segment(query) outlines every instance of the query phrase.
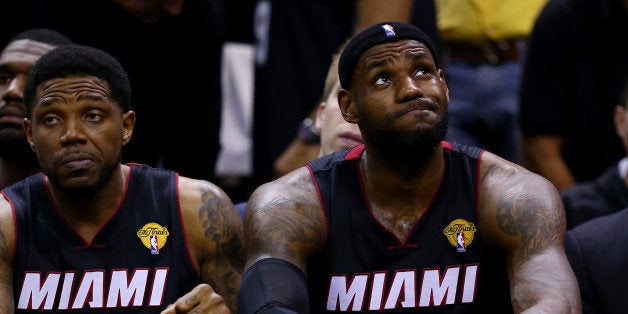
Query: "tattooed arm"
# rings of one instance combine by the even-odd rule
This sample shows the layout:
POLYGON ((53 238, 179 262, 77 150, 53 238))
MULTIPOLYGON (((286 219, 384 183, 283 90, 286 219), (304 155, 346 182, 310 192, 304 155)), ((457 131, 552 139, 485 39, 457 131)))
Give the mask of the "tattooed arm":
POLYGON ((5 199, 4 195, 0 194, 0 301, 0 314, 13 313, 14 308, 13 293, 13 275, 12 262, 14 255, 15 230, 13 212, 9 202, 5 199))
POLYGON ((249 200, 244 220, 247 255, 246 269, 238 301, 239 307, 245 313, 261 313, 267 310, 271 313, 277 308, 283 313, 305 313, 309 311, 308 305, 306 276, 308 258, 320 250, 324 243, 326 231, 326 225, 317 193, 307 168, 302 167, 272 182, 258 187, 249 200), (271 276, 264 275, 271 272, 271 276))
POLYGON ((195 310, 201 309, 213 313, 227 313, 225 302, 232 313, 237 313, 236 306, 236 299, 244 264, 242 219, 228 196, 218 187, 210 182, 180 177, 179 182, 180 201, 186 235, 193 259, 200 268, 201 278, 204 283, 182 297, 164 313, 184 313, 190 311, 196 306, 195 310))
POLYGON ((481 186, 479 203, 480 227, 484 232, 488 240, 506 253, 510 281, 511 299, 515 313, 527 311, 551 313, 581 313, 581 305, 577 281, 565 255, 564 244, 566 225, 564 209, 558 193, 552 184, 542 177, 532 173, 519 166, 501 159, 490 153, 483 153, 480 186, 481 186))

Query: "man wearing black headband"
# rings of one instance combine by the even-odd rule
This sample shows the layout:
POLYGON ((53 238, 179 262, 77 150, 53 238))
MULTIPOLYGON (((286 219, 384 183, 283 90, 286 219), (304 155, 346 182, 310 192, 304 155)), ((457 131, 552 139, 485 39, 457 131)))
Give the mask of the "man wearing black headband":
POLYGON ((256 190, 249 201, 245 216, 245 232, 248 258, 238 297, 239 313, 320 313, 328 311, 376 312, 482 313, 486 312, 509 313, 528 310, 547 313, 579 313, 581 308, 577 282, 564 253, 565 217, 560 197, 551 182, 485 150, 443 141, 448 126, 448 89, 431 39, 413 25, 392 22, 371 26, 349 41, 340 58, 339 71, 341 86, 337 99, 345 121, 358 124, 365 144, 324 156, 256 190))

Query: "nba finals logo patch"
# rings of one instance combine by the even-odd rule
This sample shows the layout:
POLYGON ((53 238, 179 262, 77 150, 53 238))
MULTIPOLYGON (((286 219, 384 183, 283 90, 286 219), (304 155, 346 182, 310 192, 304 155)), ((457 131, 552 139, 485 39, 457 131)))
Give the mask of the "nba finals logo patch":
POLYGON ((387 24, 385 24, 381 26, 385 33, 386 37, 388 37, 395 36, 396 34, 394 29, 391 25, 387 24))
POLYGON ((159 250, 165 246, 167 239, 169 235, 167 228, 153 222, 144 225, 137 233, 137 235, 145 246, 151 251, 151 254, 159 254, 159 250))
POLYGON ((448 226, 444 228, 443 233, 447 238, 450 244, 456 248, 458 252, 465 252, 468 245, 470 245, 473 240, 476 229, 475 225, 463 219, 454 219, 448 226))

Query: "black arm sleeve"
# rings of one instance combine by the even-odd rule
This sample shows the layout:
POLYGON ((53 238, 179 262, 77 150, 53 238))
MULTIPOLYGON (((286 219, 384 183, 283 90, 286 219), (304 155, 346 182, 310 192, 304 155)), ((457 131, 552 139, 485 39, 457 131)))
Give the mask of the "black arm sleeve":
POLYGON ((269 314, 280 313, 309 313, 309 302, 306 278, 302 271, 293 264, 283 260, 275 258, 267 258, 258 261, 249 267, 245 272, 243 276, 238 294, 238 313, 244 314, 257 313, 269 314))

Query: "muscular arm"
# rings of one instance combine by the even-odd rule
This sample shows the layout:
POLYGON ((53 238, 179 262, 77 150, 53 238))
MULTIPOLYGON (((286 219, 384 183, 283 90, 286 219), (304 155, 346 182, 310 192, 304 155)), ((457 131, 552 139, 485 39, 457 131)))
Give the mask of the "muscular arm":
POLYGON ((201 281, 210 285, 216 293, 223 297, 232 313, 236 313, 236 299, 244 264, 243 237, 242 222, 238 213, 228 196, 219 188, 215 185, 206 181, 192 179, 181 177, 179 181, 180 200, 186 235, 190 246, 193 258, 200 266, 201 281))
MULTIPOLYGON (((261 186, 254 192, 248 203, 244 224, 247 249, 247 257, 246 268, 249 268, 258 261, 271 258, 283 260, 295 265, 303 274, 307 274, 307 259, 320 250, 324 244, 326 231, 326 226, 317 193, 308 171, 305 167, 303 167, 279 179, 261 186)), ((307 298, 307 292, 303 292, 302 298, 307 298)), ((263 288, 266 283, 262 282, 259 287, 263 288)), ((281 279, 281 273, 276 275, 281 279)))
POLYGON ((489 153, 485 153, 482 158, 480 202, 480 226, 489 242, 506 252, 513 308, 517 313, 532 309, 536 312, 557 313, 581 313, 580 297, 576 278, 565 255, 564 244, 566 225, 564 212, 559 194, 550 182, 516 165, 505 161, 489 153))
POLYGON ((4 314, 13 313, 14 308, 13 293, 13 276, 12 261, 14 257, 14 244, 15 234, 13 212, 11 207, 2 194, 0 194, 0 301, 0 314, 4 314))
POLYGON ((541 135, 532 137, 524 137, 523 143, 524 160, 526 168, 534 172, 539 174, 552 182, 559 192, 564 190, 575 184, 575 180, 570 170, 564 160, 561 153, 562 145, 562 138, 557 136, 541 135))

